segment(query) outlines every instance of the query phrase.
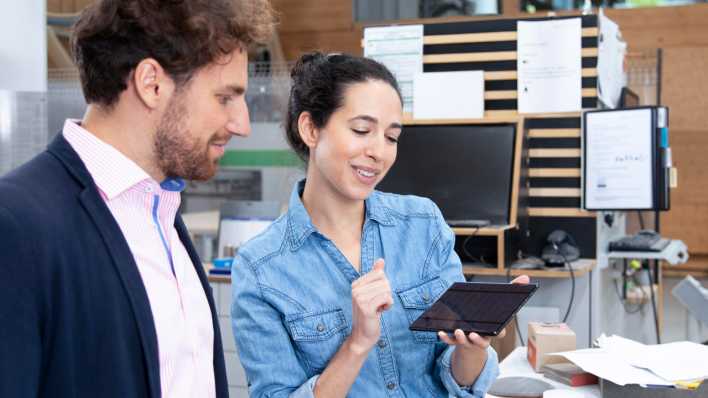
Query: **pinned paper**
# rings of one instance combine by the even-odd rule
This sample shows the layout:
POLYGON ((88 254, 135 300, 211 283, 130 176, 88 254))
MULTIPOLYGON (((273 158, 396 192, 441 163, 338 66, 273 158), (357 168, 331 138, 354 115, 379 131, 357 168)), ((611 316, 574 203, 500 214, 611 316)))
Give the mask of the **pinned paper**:
POLYGON ((582 106, 582 68, 581 35, 582 31, 580 18, 534 21, 517 21, 517 29, 518 113, 572 112, 581 110, 582 106))
POLYGON ((416 74, 414 80, 413 113, 414 119, 476 119, 484 117, 484 79, 482 71, 464 71, 462 72, 445 72, 423 73, 416 74))

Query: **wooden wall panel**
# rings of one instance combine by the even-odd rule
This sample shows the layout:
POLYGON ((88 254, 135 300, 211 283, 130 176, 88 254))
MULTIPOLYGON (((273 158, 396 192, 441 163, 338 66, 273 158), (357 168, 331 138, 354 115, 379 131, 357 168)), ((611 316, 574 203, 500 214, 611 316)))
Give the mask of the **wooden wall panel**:
POLYGON ((688 245, 689 252, 693 254, 698 253, 708 254, 708 129, 692 131, 679 130, 670 127, 670 139, 674 164, 678 169, 678 188, 672 190, 671 202, 671 211, 661 214, 661 231, 663 235, 682 240, 688 245))
POLYGON ((353 7, 352 0, 330 0, 326 1, 316 0, 272 0, 273 7, 280 13, 280 24, 278 28, 279 32, 334 31, 351 30, 353 23, 353 7))
POLYGON ((95 0, 47 0, 47 12, 64 13, 73 13, 81 11, 84 7, 93 2, 95 0))
POLYGON ((283 47, 283 51, 286 60, 296 60, 302 53, 313 50, 320 50, 326 52, 343 52, 358 55, 362 55, 361 42, 359 36, 355 37, 352 32, 348 31, 328 31, 324 32, 314 31, 292 32, 279 32, 280 38, 283 47))
POLYGON ((623 35, 630 48, 660 48, 698 46, 708 46, 708 4, 693 4, 695 5, 668 7, 655 7, 631 9, 606 9, 606 15, 618 24, 623 35))
MULTIPOLYGON (((708 111, 708 80, 705 75, 708 70, 708 46, 696 48, 668 48, 663 51, 662 90, 662 101, 670 107, 670 127, 674 130, 708 130, 707 109, 708 111)), ((708 15, 705 23, 708 24, 708 15)))
POLYGON ((47 11, 50 12, 61 12, 61 8, 62 6, 63 0, 47 0, 47 11))
POLYGON ((352 0, 330 0, 325 4, 320 0, 273 0, 273 6, 279 14, 280 22, 278 29, 285 59, 294 60, 304 52, 317 49, 327 52, 345 52, 359 55, 362 53, 361 44, 362 31, 360 26, 355 25, 353 19, 353 7, 352 0))
POLYGON ((673 160, 678 169, 679 188, 672 190, 672 210, 662 215, 662 234, 685 240, 690 252, 708 254, 708 121, 706 111, 708 107, 708 79, 704 78, 708 66, 708 46, 695 48, 664 48, 662 78, 662 103, 670 107, 670 142, 672 149, 673 160))

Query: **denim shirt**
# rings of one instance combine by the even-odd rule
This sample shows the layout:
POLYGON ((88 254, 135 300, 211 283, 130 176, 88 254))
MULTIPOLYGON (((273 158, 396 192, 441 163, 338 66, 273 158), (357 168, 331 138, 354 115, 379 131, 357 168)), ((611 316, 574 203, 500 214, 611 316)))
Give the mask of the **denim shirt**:
POLYGON ((315 229, 300 197, 305 184, 302 180, 295 186, 290 199, 289 210, 261 234, 240 248, 232 269, 233 298, 232 307, 232 324, 239 355, 249 383, 251 397, 312 397, 315 381, 352 331, 351 282, 371 270, 376 259, 385 258, 385 272, 391 286, 394 305, 381 315, 381 338, 370 352, 349 392, 350 397, 482 397, 498 374, 498 358, 491 346, 483 369, 473 386, 460 387, 453 378, 451 371, 451 355, 455 348, 440 341, 435 332, 410 331, 408 326, 454 282, 464 280, 459 258, 453 249, 454 235, 434 203, 428 199, 390 194, 374 191, 365 201, 365 219, 361 240, 361 275, 331 241, 315 229))

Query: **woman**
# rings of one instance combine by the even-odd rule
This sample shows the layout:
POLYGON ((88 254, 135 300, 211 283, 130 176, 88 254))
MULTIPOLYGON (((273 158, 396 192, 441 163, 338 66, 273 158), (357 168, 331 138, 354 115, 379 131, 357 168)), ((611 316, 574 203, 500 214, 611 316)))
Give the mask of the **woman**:
POLYGON ((286 133, 290 145, 307 163, 307 178, 294 186, 287 213, 239 250, 232 272, 233 287, 232 322, 240 358, 249 381, 251 397, 448 397, 482 397, 497 374, 497 357, 487 338, 457 330, 454 334, 409 331, 409 325, 454 282, 464 280, 459 259, 453 250, 454 236, 437 207, 429 199, 382 193, 374 190, 395 160, 402 127, 402 99, 395 79, 385 67, 373 60, 345 55, 304 54, 293 69, 286 133))

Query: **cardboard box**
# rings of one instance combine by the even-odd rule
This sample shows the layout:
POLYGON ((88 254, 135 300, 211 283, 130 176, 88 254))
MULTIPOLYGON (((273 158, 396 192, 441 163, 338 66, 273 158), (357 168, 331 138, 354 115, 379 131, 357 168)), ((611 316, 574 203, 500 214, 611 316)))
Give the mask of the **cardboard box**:
POLYGON ((536 372, 540 371, 542 366, 546 364, 568 362, 565 358, 558 356, 548 356, 547 354, 551 353, 576 350, 576 335, 565 323, 552 323, 528 322, 528 331, 527 358, 531 366, 536 372))

